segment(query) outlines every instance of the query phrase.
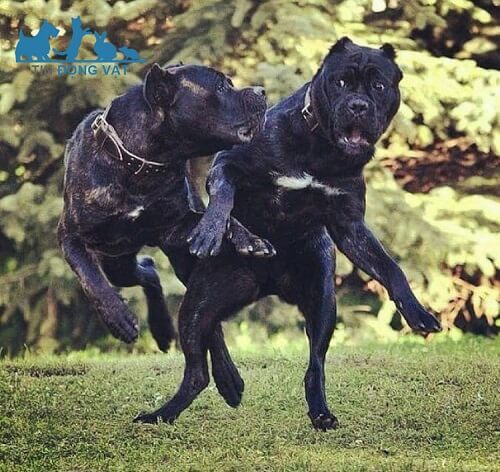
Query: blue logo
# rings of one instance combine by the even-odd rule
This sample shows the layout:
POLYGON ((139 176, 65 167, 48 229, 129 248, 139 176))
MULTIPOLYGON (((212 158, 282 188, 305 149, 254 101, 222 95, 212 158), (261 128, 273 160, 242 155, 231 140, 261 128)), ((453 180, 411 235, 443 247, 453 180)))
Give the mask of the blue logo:
MULTIPOLYGON (((71 38, 65 50, 59 50, 51 47, 50 41, 58 36, 60 30, 46 20, 43 21, 37 34, 33 36, 25 35, 21 29, 19 35, 19 40, 16 46, 15 53, 17 63, 39 63, 60 64, 57 68, 57 75, 95 75, 98 69, 95 64, 104 63, 119 63, 123 69, 122 73, 126 75, 126 65, 133 63, 141 63, 145 61, 136 50, 128 47, 117 47, 111 42, 106 39, 107 33, 94 31, 89 28, 83 28, 80 16, 72 19, 72 27, 71 38), (95 39, 93 49, 96 59, 79 59, 78 54, 83 38, 87 35, 93 35, 95 39), (81 63, 85 66, 67 66, 67 64, 81 63), (94 67, 85 67, 91 63, 94 67)), ((111 66, 103 66, 102 69, 105 75, 120 75, 120 68, 116 64, 111 70, 111 66)), ((33 70, 39 72, 47 72, 47 67, 41 67, 32 66, 33 70)))

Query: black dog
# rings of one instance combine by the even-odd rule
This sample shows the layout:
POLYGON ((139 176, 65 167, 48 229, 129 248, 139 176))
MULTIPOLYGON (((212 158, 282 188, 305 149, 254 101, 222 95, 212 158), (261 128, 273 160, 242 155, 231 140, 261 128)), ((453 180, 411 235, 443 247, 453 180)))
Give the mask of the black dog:
MULTIPOLYGON (((334 243, 356 265, 384 285, 400 311, 414 330, 430 332, 440 330, 439 322, 422 307, 413 294, 402 271, 365 225, 365 185, 361 170, 374 154, 374 145, 388 126, 400 104, 398 84, 402 75, 394 60, 395 54, 390 44, 378 49, 357 46, 345 37, 333 46, 312 81, 268 111, 264 129, 253 142, 218 154, 209 177, 210 204, 200 223, 191 236, 193 254, 204 256, 218 252, 220 239, 231 212, 251 230, 269 239, 277 249, 277 256, 268 260, 245 259, 224 248, 218 257, 201 261, 193 270, 179 316, 179 331, 186 362, 184 378, 176 395, 159 410, 138 417, 139 421, 154 422, 159 418, 172 422, 208 384, 207 350, 213 329, 221 330, 219 324, 242 307, 270 294, 276 294, 289 303, 297 305, 304 315, 310 346, 310 361, 305 377, 305 392, 313 427, 324 430, 337 427, 337 419, 330 412, 326 402, 324 365, 325 357, 336 322, 336 313, 333 274, 335 268, 334 243)), ((240 378, 235 374, 229 405, 239 404, 243 388, 240 378)))
MULTIPOLYGON (((260 86, 236 90, 228 78, 216 70, 200 66, 173 66, 163 69, 155 64, 148 73, 142 86, 136 86, 113 101, 107 109, 93 112, 82 121, 67 145, 64 199, 65 206, 58 230, 58 238, 65 257, 77 276, 85 292, 114 336, 126 342, 132 342, 139 335, 136 318, 107 281, 118 287, 142 285, 147 299, 148 319, 152 333, 160 348, 165 351, 175 335, 153 260, 149 257, 135 257, 142 246, 159 246, 170 259, 179 278, 186 283, 195 259, 189 253, 185 239, 199 219, 203 204, 186 179, 185 166, 188 159, 229 148, 236 143, 248 142, 261 127, 266 107, 264 92, 260 86)), ((260 256, 271 255, 272 246, 248 232, 233 219, 230 224, 231 240, 242 253, 247 253, 250 245, 260 256)))

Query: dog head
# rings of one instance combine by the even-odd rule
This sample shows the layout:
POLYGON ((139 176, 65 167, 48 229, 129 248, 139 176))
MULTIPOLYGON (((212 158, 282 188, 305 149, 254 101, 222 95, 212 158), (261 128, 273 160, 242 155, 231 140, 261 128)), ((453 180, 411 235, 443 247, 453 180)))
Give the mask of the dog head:
POLYGON ((376 142, 387 128, 399 107, 400 101, 399 83, 403 75, 395 62, 395 51, 391 45, 385 43, 380 49, 358 46, 347 38, 342 38, 332 47, 312 82, 311 89, 312 103, 322 130, 345 157, 355 162, 362 163, 372 156, 376 142))
POLYGON ((179 65, 162 68, 157 64, 153 64, 145 79, 143 88, 144 96, 152 110, 158 111, 173 128, 175 132, 189 139, 209 143, 218 150, 237 144, 249 142, 262 127, 266 108, 266 99, 263 87, 248 87, 237 90, 230 79, 220 72, 208 67, 196 65, 179 65))
POLYGON ((57 37, 59 33, 59 29, 58 29, 53 25, 46 20, 44 20, 40 28, 40 31, 42 31, 46 34, 48 38, 53 38, 57 37))

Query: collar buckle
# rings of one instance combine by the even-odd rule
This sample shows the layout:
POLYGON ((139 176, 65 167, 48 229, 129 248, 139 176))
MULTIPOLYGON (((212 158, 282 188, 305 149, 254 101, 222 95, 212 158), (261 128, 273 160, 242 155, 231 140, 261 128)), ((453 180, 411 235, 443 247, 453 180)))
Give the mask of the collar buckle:
POLYGON ((319 123, 314 114, 312 109, 311 96, 311 85, 309 85, 304 98, 304 106, 301 111, 303 117, 307 123, 309 127, 311 132, 315 130, 319 125, 319 123))
POLYGON ((103 114, 99 114, 94 120, 91 125, 91 128, 95 138, 97 134, 101 129, 104 123, 104 121, 102 115, 103 114))

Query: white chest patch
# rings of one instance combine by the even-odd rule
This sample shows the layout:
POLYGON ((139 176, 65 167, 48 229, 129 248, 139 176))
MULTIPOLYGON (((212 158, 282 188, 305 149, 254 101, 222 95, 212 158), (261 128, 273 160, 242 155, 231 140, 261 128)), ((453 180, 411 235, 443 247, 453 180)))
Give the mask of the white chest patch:
POLYGON ((140 215, 144 210, 144 205, 143 207, 142 205, 135 208, 127 214, 128 217, 132 219, 135 219, 139 217, 140 215))
POLYGON ((316 180, 314 177, 307 173, 304 173, 299 176, 279 176, 275 177, 275 182, 277 186, 290 190, 297 190, 309 188, 312 188, 320 190, 325 194, 329 196, 338 196, 346 193, 344 190, 337 187, 333 187, 322 183, 316 180))

